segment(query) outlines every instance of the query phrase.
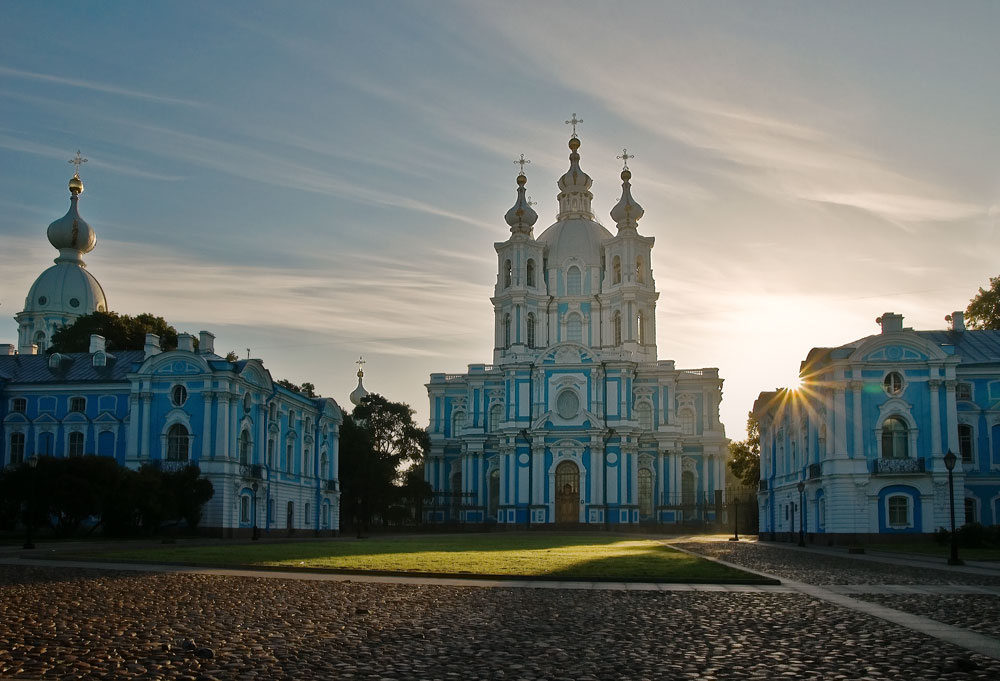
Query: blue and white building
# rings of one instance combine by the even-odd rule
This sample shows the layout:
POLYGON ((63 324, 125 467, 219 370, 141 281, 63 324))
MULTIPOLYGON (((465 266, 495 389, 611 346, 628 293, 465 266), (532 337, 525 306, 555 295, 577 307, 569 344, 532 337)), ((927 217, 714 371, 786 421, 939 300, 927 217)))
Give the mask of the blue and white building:
POLYGON ((654 239, 637 231, 644 210, 632 197, 628 166, 622 171, 622 197, 610 214, 617 227, 614 234, 598 222, 592 211, 592 179, 580 168, 580 139, 574 134, 570 141, 569 169, 559 180, 557 221, 536 237, 532 229, 538 217, 526 198, 526 176, 517 176, 517 201, 505 216, 511 237, 494 245, 499 270, 492 302, 495 325, 493 364, 471 364, 465 374, 432 374, 429 382, 431 450, 425 466, 426 477, 436 493, 436 503, 426 511, 427 521, 455 523, 581 523, 627 525, 713 521, 723 499, 728 441, 719 418, 722 382, 716 369, 681 370, 657 356, 656 315, 657 292, 650 263, 654 239))
POLYGON ((23 311, 15 315, 19 325, 19 346, 0 345, 0 466, 18 466, 37 456, 108 456, 134 469, 148 463, 167 468, 196 463, 216 491, 204 510, 202 526, 208 532, 228 535, 249 533, 254 526, 265 532, 315 531, 336 532, 339 528, 339 430, 342 412, 333 399, 307 396, 277 384, 259 359, 230 361, 214 352, 214 335, 203 330, 198 337, 180 333, 176 350, 162 352, 158 336, 147 334, 144 351, 107 348, 104 337, 92 335, 89 353, 42 354, 57 329, 88 313, 108 309, 104 292, 81 258, 97 244, 94 232, 77 210, 83 184, 77 174, 70 182, 71 205, 67 215, 48 226, 49 241, 60 251, 54 266, 44 271, 30 288, 23 311))
POLYGON ((807 533, 849 540, 878 536, 927 533, 950 526, 948 476, 943 457, 949 450, 959 458, 953 472, 956 523, 1000 524, 1000 331, 965 329, 962 312, 954 312, 949 330, 919 331, 903 327, 903 316, 887 312, 878 319, 882 332, 835 348, 813 348, 801 365, 799 388, 761 393, 752 410, 761 425, 760 531, 764 533, 798 532, 801 520, 807 533))

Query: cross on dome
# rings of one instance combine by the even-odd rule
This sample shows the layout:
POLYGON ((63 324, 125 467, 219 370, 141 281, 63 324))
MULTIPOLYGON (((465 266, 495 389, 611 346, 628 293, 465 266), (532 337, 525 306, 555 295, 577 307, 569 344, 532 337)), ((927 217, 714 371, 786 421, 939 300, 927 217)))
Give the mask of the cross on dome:
POLYGON ((520 167, 520 175, 524 175, 524 165, 531 164, 531 160, 525 159, 523 152, 521 155, 520 153, 520 158, 513 161, 516 165, 517 163, 520 167))
POLYGON ((358 374, 359 378, 363 376, 363 365, 366 363, 362 356, 359 356, 359 360, 355 362, 359 367, 358 374))
POLYGON ((569 124, 572 125, 572 138, 577 138, 576 126, 581 123, 584 122, 583 119, 576 119, 576 113, 574 112, 571 119, 565 121, 565 124, 569 124))
POLYGON ((533 201, 531 196, 529 195, 526 202, 528 206, 538 205, 537 202, 533 201))
POLYGON ((627 149, 623 147, 623 151, 622 155, 617 156, 616 158, 623 161, 624 165, 623 166, 623 170, 628 170, 628 160, 636 157, 627 153, 627 149))
POLYGON ((80 150, 78 150, 75 158, 69 160, 68 163, 75 165, 75 171, 74 176, 79 177, 79 169, 81 164, 88 162, 89 159, 82 157, 80 150))

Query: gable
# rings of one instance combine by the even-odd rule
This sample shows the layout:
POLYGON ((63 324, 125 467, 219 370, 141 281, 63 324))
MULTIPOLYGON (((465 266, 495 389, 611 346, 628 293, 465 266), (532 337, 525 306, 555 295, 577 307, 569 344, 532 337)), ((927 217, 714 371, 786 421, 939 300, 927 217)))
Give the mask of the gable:
POLYGON ((926 361, 931 358, 925 353, 906 345, 895 344, 882 347, 875 350, 862 357, 862 361, 871 362, 903 362, 926 361))

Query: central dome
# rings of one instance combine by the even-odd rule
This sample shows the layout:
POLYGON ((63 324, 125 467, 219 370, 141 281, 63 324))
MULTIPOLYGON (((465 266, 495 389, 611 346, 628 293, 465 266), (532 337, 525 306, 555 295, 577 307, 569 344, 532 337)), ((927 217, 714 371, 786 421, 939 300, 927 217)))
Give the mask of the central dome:
POLYGON ((558 221, 546 229, 536 240, 547 247, 548 259, 553 265, 560 266, 571 259, 576 259, 586 266, 600 267, 601 263, 602 240, 613 238, 612 234, 603 226, 591 220, 577 218, 558 221))

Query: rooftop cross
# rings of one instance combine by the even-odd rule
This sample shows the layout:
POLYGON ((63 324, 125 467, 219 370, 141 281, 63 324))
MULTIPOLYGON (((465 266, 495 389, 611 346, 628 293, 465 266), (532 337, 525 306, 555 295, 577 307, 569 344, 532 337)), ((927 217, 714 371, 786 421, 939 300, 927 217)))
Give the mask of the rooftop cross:
POLYGON ((359 367, 358 375, 360 376, 363 375, 363 365, 366 363, 362 356, 359 356, 359 360, 355 362, 359 367))
POLYGON ((624 164, 623 170, 628 170, 628 160, 636 157, 627 153, 627 149, 623 148, 623 154, 615 157, 620 160, 623 160, 624 164))
POLYGON ((84 163, 88 162, 88 159, 82 157, 79 149, 75 158, 69 160, 68 163, 72 164, 76 167, 74 175, 78 177, 79 169, 80 165, 84 163))
POLYGON ((584 122, 583 119, 576 119, 576 113, 574 112, 570 120, 565 121, 565 124, 569 124, 572 125, 572 137, 575 138, 577 137, 576 128, 577 124, 584 122))
POLYGON ((527 199, 527 203, 529 206, 538 205, 536 204, 538 203, 533 201, 531 196, 528 196, 527 199))
POLYGON ((532 163, 531 161, 525 158, 523 152, 518 159, 513 161, 520 166, 520 172, 519 174, 523 175, 524 165, 532 163))

